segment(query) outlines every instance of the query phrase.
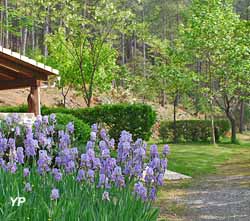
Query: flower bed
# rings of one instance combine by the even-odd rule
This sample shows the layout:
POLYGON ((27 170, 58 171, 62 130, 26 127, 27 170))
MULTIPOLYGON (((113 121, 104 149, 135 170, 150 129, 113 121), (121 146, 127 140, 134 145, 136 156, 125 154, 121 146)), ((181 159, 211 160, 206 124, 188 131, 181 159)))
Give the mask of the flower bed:
POLYGON ((144 220, 156 220, 158 215, 158 208, 153 208, 152 203, 156 198, 157 190, 163 183, 163 178, 167 165, 166 156, 170 149, 165 145, 163 153, 159 153, 156 145, 151 146, 149 155, 147 155, 147 144, 139 138, 134 142, 130 133, 122 131, 117 147, 114 139, 110 139, 105 130, 93 125, 89 140, 84 151, 80 152, 75 146, 74 133, 74 124, 69 122, 64 130, 56 131, 56 115, 51 115, 37 118, 34 124, 24 128, 18 124, 17 114, 0 123, 0 131, 0 220, 66 220, 144 220), (17 197, 23 197, 27 200, 20 205, 13 205, 11 200, 17 197))

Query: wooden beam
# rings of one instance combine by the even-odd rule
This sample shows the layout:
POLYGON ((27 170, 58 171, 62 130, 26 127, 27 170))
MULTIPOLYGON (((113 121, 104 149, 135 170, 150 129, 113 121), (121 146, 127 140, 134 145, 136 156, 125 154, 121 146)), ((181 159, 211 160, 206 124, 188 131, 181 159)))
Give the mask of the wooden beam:
POLYGON ((0 71, 0 80, 15 80, 15 77, 13 77, 4 73, 2 73, 1 69, 0 71))
POLYGON ((35 86, 39 86, 39 82, 37 80, 31 79, 26 79, 22 80, 19 79, 15 80, 1 80, 0 83, 0 90, 15 89, 35 86))
POLYGON ((23 74, 25 73, 14 71, 16 70, 8 69, 7 67, 3 66, 0 63, 0 73, 4 74, 5 75, 10 77, 11 79, 9 80, 13 79, 14 76, 14 79, 24 79, 31 78, 33 77, 27 74, 23 74))
POLYGON ((30 67, 26 67, 26 66, 20 64, 20 63, 13 59, 13 61, 8 60, 1 57, 0 58, 0 66, 6 68, 11 69, 9 70, 16 71, 18 73, 27 74, 32 77, 36 79, 37 80, 42 80, 47 81, 48 79, 48 75, 43 73, 40 69, 34 66, 30 65, 30 67))

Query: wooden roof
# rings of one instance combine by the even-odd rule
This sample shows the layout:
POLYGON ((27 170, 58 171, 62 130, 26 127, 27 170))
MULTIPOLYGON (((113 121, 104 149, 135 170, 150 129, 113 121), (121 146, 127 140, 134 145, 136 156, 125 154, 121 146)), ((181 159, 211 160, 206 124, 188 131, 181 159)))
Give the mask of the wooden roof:
POLYGON ((36 81, 47 81, 50 75, 57 75, 59 74, 58 70, 52 68, 27 57, 0 46, 0 90, 20 88, 32 86, 38 82, 36 81))

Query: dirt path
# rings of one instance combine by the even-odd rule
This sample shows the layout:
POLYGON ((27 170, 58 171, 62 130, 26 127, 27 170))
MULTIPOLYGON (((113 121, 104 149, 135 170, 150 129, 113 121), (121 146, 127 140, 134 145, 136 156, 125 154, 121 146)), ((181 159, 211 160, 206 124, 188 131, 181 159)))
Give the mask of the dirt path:
POLYGON ((170 220, 175 221, 179 220, 192 221, 250 221, 250 151, 245 149, 240 156, 234 156, 234 158, 225 164, 218 166, 218 171, 216 175, 212 175, 198 179, 194 179, 191 184, 191 185, 184 181, 184 182, 173 183, 166 185, 164 192, 166 191, 166 195, 161 197, 159 204, 161 208, 161 216, 160 220, 170 220))

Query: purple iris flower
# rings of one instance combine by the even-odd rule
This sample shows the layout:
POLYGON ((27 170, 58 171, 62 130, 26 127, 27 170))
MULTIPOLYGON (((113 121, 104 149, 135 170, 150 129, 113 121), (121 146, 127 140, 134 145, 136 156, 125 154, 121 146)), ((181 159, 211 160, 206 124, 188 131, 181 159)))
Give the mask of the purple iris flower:
POLYGON ((95 148, 94 147, 94 145, 95 143, 91 141, 88 141, 86 146, 86 150, 91 149, 95 148))
POLYGON ((29 176, 30 172, 29 168, 24 168, 23 171, 23 176, 25 177, 29 176))
POLYGON ((108 147, 107 143, 103 140, 102 139, 99 143, 99 147, 101 150, 108 149, 108 147))
POLYGON ((95 174, 94 170, 90 169, 87 171, 87 176, 90 182, 93 183, 94 182, 94 178, 95 174))
POLYGON ((168 144, 164 145, 163 150, 163 156, 165 156, 165 157, 170 153, 170 149, 168 145, 166 145, 168 144))
POLYGON ((31 192, 32 191, 32 187, 30 183, 26 183, 24 189, 26 192, 31 192))
POLYGON ((39 153, 39 158, 37 162, 38 168, 39 175, 40 174, 44 174, 46 172, 50 171, 51 157, 47 155, 47 151, 45 150, 40 150, 39 153))
POLYGON ((15 129, 15 134, 16 136, 20 136, 21 135, 21 131, 19 126, 18 125, 15 129))
POLYGON ((60 169, 56 168, 53 168, 52 171, 52 175, 53 175, 55 180, 58 181, 62 180, 62 172, 61 174, 60 169))
POLYGON ((98 128, 97 124, 93 124, 91 127, 92 132, 93 132, 97 133, 98 129, 98 128))
POLYGON ((75 162, 72 160, 71 160, 67 162, 65 166, 65 169, 66 173, 70 173, 74 171, 75 169, 75 162))
POLYGON ((90 139, 92 142, 96 141, 97 135, 95 134, 97 133, 92 131, 90 135, 90 139))
POLYGON ((149 166, 146 170, 145 180, 147 184, 148 182, 150 184, 154 179, 154 172, 152 168, 150 167, 149 166))
POLYGON ((86 179, 86 174, 84 170, 82 169, 81 168, 78 172, 78 174, 76 179, 78 182, 82 182, 81 181, 86 179))
POLYGON ((150 152, 151 158, 154 158, 159 156, 158 149, 157 145, 153 144, 150 149, 150 152))
POLYGON ((70 121, 67 125, 67 131, 71 134, 75 133, 74 132, 74 124, 71 122, 70 121))
POLYGON ((109 158, 110 156, 110 150, 108 149, 104 149, 103 151, 102 149, 101 156, 103 158, 109 158))
POLYGON ((151 201, 152 199, 154 201, 156 198, 156 193, 157 191, 155 187, 153 186, 150 191, 149 197, 151 201))
POLYGON ((22 147, 17 147, 17 152, 16 150, 17 158, 18 163, 23 164, 24 164, 24 151, 22 147))
POLYGON ((11 119, 12 117, 12 122, 16 124, 20 122, 20 118, 18 114, 17 113, 13 113, 15 114, 12 114, 11 119))
POLYGON ((16 163, 11 163, 10 161, 7 165, 8 169, 10 172, 11 173, 13 174, 16 173, 17 169, 16 163))
POLYGON ((160 173, 157 178, 157 184, 160 186, 164 185, 163 184, 164 174, 162 173, 160 173))
POLYGON ((56 115, 55 114, 51 114, 50 116, 50 120, 53 122, 57 121, 56 120, 56 115))
POLYGON ((104 185, 105 185, 106 177, 106 175, 102 173, 99 175, 99 180, 98 187, 100 187, 104 185))
POLYGON ((143 186, 142 182, 139 182, 135 184, 134 187, 134 192, 136 196, 140 198, 144 201, 148 200, 147 199, 147 191, 146 187, 143 186))
POLYGON ((35 156, 36 154, 36 149, 38 146, 38 141, 33 138, 33 134, 31 128, 27 128, 26 139, 24 141, 25 152, 26 156, 31 157, 35 156))
POLYGON ((59 197, 59 190, 55 188, 53 188, 51 192, 51 196, 50 194, 51 200, 55 200, 59 199, 60 195, 59 197))
POLYGON ((6 151, 8 147, 8 140, 5 138, 0 138, 0 154, 2 151, 2 153, 6 151))
POLYGON ((106 201, 110 201, 109 192, 105 191, 104 191, 102 196, 102 200, 106 201))
POLYGON ((47 125, 49 124, 49 117, 47 116, 43 116, 42 119, 43 123, 47 125))
POLYGON ((70 146, 70 142, 71 143, 69 134, 65 133, 62 131, 60 131, 59 136, 60 137, 59 142, 59 146, 61 149, 68 148, 70 146))
POLYGON ((101 129, 100 133, 100 137, 104 140, 108 139, 107 134, 105 129, 101 129))

